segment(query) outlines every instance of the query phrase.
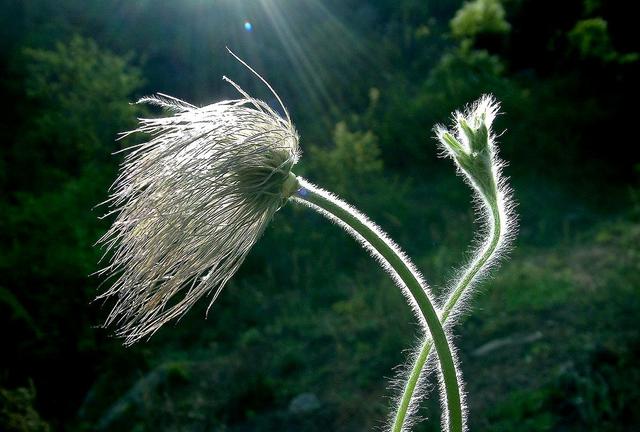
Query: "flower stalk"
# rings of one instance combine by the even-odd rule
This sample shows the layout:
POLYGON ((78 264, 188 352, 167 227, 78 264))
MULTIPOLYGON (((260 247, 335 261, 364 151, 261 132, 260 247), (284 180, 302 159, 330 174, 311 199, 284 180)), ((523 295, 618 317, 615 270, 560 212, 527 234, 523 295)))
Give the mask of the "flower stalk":
MULTIPOLYGON (((441 309, 440 320, 445 328, 451 328, 451 322, 459 312, 464 301, 470 294, 475 283, 491 268, 514 235, 515 227, 515 218, 511 210, 510 191, 501 176, 502 162, 498 159, 494 136, 491 131, 491 126, 499 107, 498 103, 490 96, 485 96, 469 107, 465 113, 458 112, 454 113, 454 133, 441 126, 436 127, 437 136, 446 156, 451 157, 467 182, 472 188, 479 203, 478 210, 483 217, 484 223, 487 228, 487 236, 471 260, 462 271, 451 289, 441 309)), ((414 360, 400 399, 391 430, 397 432, 404 430, 411 414, 411 406, 416 403, 416 395, 422 375, 432 353, 434 341, 428 338, 423 343, 414 360)))
POLYGON ((149 140, 130 148, 106 203, 115 217, 113 225, 99 241, 110 256, 110 263, 100 273, 109 275, 114 283, 98 298, 113 298, 116 302, 106 322, 119 325, 118 334, 125 337, 125 345, 150 337, 167 322, 180 318, 202 297, 210 296, 210 306, 239 268, 277 211, 289 200, 305 205, 333 221, 359 242, 391 276, 406 298, 422 326, 425 338, 417 354, 395 414, 392 430, 398 432, 408 429, 408 419, 421 398, 415 395, 428 360, 436 353, 443 404, 443 430, 463 432, 466 428, 460 377, 447 332, 449 323, 476 280, 489 268, 510 238, 511 216, 507 189, 500 177, 501 162, 497 158, 490 127, 498 107, 492 98, 484 97, 465 113, 457 113, 454 132, 438 127, 437 134, 446 155, 450 156, 475 191, 485 215, 489 237, 463 272, 441 309, 435 307, 426 282, 409 259, 387 235, 364 215, 335 196, 293 174, 292 169, 300 158, 299 137, 280 98, 266 81, 246 63, 236 57, 269 88, 282 107, 284 118, 264 102, 251 97, 235 83, 225 78, 242 97, 201 107, 161 94, 144 98, 139 101, 160 106, 172 113, 166 117, 140 120, 139 128, 122 135, 138 132, 149 134, 149 140))
MULTIPOLYGON (((442 309, 440 319, 442 324, 446 329, 450 324, 449 320, 452 313, 456 308, 460 299, 477 277, 491 261, 497 250, 502 230, 501 218, 497 209, 492 212, 494 220, 492 232, 489 237, 485 251, 482 255, 472 262, 463 274, 448 297, 442 309)), ((411 404, 415 403, 414 399, 422 373, 432 353, 434 342, 428 337, 422 344, 413 364, 402 394, 394 420, 392 432, 401 432, 409 416, 411 404)))
POLYGON ((361 213, 328 192, 324 191, 299 177, 300 187, 292 199, 317 211, 344 228, 347 232, 358 240, 373 256, 379 260, 400 286, 421 321, 428 331, 438 356, 441 375, 445 394, 447 414, 443 420, 446 430, 460 432, 464 430, 464 420, 460 387, 453 353, 438 315, 428 294, 426 283, 408 259, 392 241, 376 226, 361 213))

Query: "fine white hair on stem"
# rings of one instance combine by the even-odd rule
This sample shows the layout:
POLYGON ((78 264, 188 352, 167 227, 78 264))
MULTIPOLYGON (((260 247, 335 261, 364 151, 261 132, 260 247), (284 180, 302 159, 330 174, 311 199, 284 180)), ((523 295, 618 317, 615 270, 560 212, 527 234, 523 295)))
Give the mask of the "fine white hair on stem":
MULTIPOLYGON (((408 431, 425 419, 418 414, 421 404, 428 396, 433 387, 429 380, 435 372, 442 413, 448 410, 443 375, 441 366, 437 359, 437 352, 432 349, 427 352, 427 357, 421 365, 418 378, 412 391, 412 395, 405 413, 401 431, 408 431)), ((411 378, 412 367, 418 360, 423 351, 425 345, 432 347, 433 342, 428 332, 419 338, 415 348, 411 350, 404 364, 398 367, 396 375, 390 383, 390 391, 399 394, 403 393, 408 382, 411 378)), ((450 343, 459 389, 463 421, 463 430, 467 430, 468 409, 463 377, 455 345, 450 343)), ((396 414, 403 400, 397 396, 392 399, 394 408, 386 419, 386 430, 395 430, 396 414)), ((448 416, 441 416, 442 426, 441 431, 449 431, 448 416)), ((449 326, 446 330, 448 340, 453 342, 454 338, 449 326)))
MULTIPOLYGON (((311 184, 302 178, 298 178, 300 188, 291 199, 315 210, 341 227, 359 242, 380 264, 390 275, 407 299, 422 326, 422 333, 426 338, 433 330, 441 344, 437 348, 437 353, 441 355, 438 364, 440 383, 440 394, 442 401, 444 430, 450 430, 449 425, 450 418, 454 421, 455 430, 465 430, 464 399, 460 393, 460 375, 455 356, 448 341, 450 338, 443 332, 437 311, 433 309, 428 286, 422 276, 408 258, 392 240, 376 225, 364 215, 334 195, 311 184), (451 391, 452 375, 455 382, 455 390, 451 391)), ((416 404, 409 404, 408 409, 415 411, 416 404)))
MULTIPOLYGON (((509 246, 515 234, 516 220, 511 197, 511 192, 501 171, 505 164, 498 157, 495 136, 492 130, 492 124, 499 110, 499 104, 491 95, 485 95, 462 111, 458 111, 453 114, 453 129, 449 130, 441 125, 436 125, 435 132, 442 151, 442 155, 453 159, 458 171, 474 191, 474 203, 480 216, 481 227, 471 259, 460 270, 451 285, 440 309, 440 319, 449 334, 456 319, 463 311, 465 301, 469 298, 473 288, 498 262, 509 246)), ((433 341, 427 338, 421 344, 410 360, 412 367, 405 372, 404 386, 401 390, 392 427, 392 431, 409 430, 416 420, 413 416, 424 391, 422 382, 432 368, 433 349, 433 341), (398 408, 408 403, 408 409, 403 411, 398 408)), ((463 405, 464 415, 467 416, 465 403, 463 405)), ((461 390, 461 399, 465 395, 461 390)))
POLYGON ((381 266, 387 272, 406 298, 420 324, 423 332, 429 332, 425 319, 418 306, 415 299, 398 274, 376 248, 371 245, 365 238, 348 224, 328 211, 300 197, 305 190, 309 190, 325 198, 333 204, 346 210, 372 231, 390 247, 402 260, 404 264, 411 272, 415 279, 419 282, 427 297, 431 300, 431 296, 427 284, 422 275, 403 251, 382 229, 365 215, 332 193, 313 184, 301 177, 297 177, 300 187, 297 194, 292 195, 291 200, 311 208, 342 228, 360 244, 381 266))
MULTIPOLYGON (((468 430, 468 407, 466 401, 466 397, 465 386, 459 360, 457 353, 457 349, 453 343, 451 343, 451 352, 453 359, 460 397, 460 402, 462 414, 462 431, 465 432, 468 430)), ((438 370, 438 375, 437 373, 439 388, 441 410, 446 413, 447 407, 447 400, 445 396, 445 386, 443 374, 440 363, 436 362, 438 370)), ((446 415, 441 417, 442 431, 450 431, 449 419, 446 415)), ((451 332, 447 331, 448 340, 453 340, 451 332)), ((417 404, 415 409, 417 410, 417 404)))
MULTIPOLYGON (((410 431, 417 424, 426 419, 418 413, 421 402, 427 398, 429 392, 433 390, 433 382, 428 380, 433 376, 434 372, 440 374, 440 369, 437 360, 437 356, 436 351, 432 350, 425 361, 415 385, 415 389, 406 412, 406 420, 403 425, 402 430, 410 431)), ((421 335, 418 339, 416 346, 411 350, 404 363, 398 366, 395 375, 391 381, 389 386, 389 390, 394 393, 401 394, 407 383, 411 378, 411 365, 415 363, 421 353, 420 349, 427 341, 431 341, 430 335, 421 335)), ((386 430, 392 430, 396 414, 401 405, 401 398, 393 397, 392 402, 393 409, 388 415, 386 421, 386 430)), ((441 375, 436 378, 439 391, 441 391, 441 375)), ((458 381, 459 385, 462 385, 462 381, 458 381)), ((441 397, 441 401, 445 400, 441 397)))
POLYGON ((162 94, 143 98, 138 102, 155 104, 169 110, 172 116, 140 119, 139 128, 121 135, 141 132, 150 135, 149 141, 129 148, 107 202, 116 219, 109 230, 99 241, 110 255, 110 264, 98 273, 112 277, 112 286, 98 298, 116 297, 116 301, 105 325, 117 324, 119 335, 125 337, 125 344, 131 344, 154 333, 165 323, 181 316, 205 295, 211 295, 211 306, 229 279, 234 275, 276 211, 286 202, 292 167, 300 156, 298 135, 289 118, 283 119, 267 104, 251 97, 236 84, 227 79, 242 95, 239 99, 223 101, 199 108, 178 99, 162 94))
POLYGON ((505 163, 499 157, 493 125, 495 118, 499 112, 500 105, 492 95, 484 95, 479 99, 466 107, 464 111, 456 111, 453 116, 454 130, 450 131, 441 125, 436 126, 435 130, 444 156, 452 158, 459 173, 471 187, 474 193, 473 199, 480 226, 471 258, 458 272, 452 283, 448 296, 442 302, 442 312, 448 328, 456 321, 455 317, 464 311, 466 302, 476 285, 486 277, 510 248, 517 231, 517 223, 511 189, 502 173, 505 163))
POLYGON ((492 95, 485 95, 468 106, 464 112, 457 111, 454 115, 454 133, 449 132, 441 126, 435 127, 444 154, 454 160, 457 168, 474 192, 474 204, 480 217, 481 227, 475 241, 477 245, 471 259, 458 273, 452 284, 446 297, 442 300, 441 319, 449 332, 460 314, 464 313, 464 308, 475 286, 488 275, 508 249, 515 235, 517 224, 511 190, 502 174, 502 170, 505 164, 498 156, 496 137, 492 129, 493 123, 500 107, 492 95))

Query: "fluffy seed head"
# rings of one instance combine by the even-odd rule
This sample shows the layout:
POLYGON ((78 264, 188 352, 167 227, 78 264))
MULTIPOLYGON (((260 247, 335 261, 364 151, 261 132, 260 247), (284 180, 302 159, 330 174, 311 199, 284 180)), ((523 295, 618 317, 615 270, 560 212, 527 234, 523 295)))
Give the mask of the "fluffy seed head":
POLYGON ((284 119, 265 103, 249 96, 233 82, 229 81, 242 95, 241 99, 224 101, 200 108, 163 94, 144 98, 139 101, 161 106, 172 112, 168 117, 140 120, 139 128, 123 135, 140 132, 150 135, 149 141, 131 148, 121 167, 119 176, 113 185, 108 203, 116 217, 110 229, 99 241, 111 254, 110 263, 101 273, 109 274, 115 281, 101 297, 116 297, 116 302, 106 324, 116 323, 119 327, 118 333, 130 344, 152 334, 168 321, 181 316, 201 297, 210 294, 212 304, 228 281, 238 269, 274 214, 295 190, 297 182, 290 170, 300 156, 298 135, 288 116, 284 119))

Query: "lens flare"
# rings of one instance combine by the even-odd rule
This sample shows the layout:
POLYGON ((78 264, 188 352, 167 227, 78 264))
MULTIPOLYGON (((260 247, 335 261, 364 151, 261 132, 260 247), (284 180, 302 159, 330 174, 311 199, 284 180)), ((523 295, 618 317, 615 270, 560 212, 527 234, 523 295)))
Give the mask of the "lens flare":
POLYGON ((244 29, 248 32, 252 32, 253 28, 253 26, 251 22, 247 21, 245 21, 243 27, 244 25, 244 29))

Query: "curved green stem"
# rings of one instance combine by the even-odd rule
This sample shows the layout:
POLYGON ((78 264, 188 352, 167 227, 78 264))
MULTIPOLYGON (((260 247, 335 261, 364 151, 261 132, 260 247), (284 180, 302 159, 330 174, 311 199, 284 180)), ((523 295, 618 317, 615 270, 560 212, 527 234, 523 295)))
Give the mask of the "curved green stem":
POLYGON ((453 432, 462 432, 463 426, 462 406, 457 375, 452 353, 444 330, 433 305, 426 292, 420 277, 396 246, 372 223, 363 215, 340 200, 303 180, 299 179, 301 186, 293 197, 294 201, 300 202, 321 213, 346 228, 351 235, 363 241, 364 246, 370 249, 373 254, 381 257, 409 291, 423 316, 432 338, 439 359, 445 391, 448 410, 448 420, 449 430, 453 432))
MULTIPOLYGON (((502 222, 497 202, 489 204, 491 214, 491 218, 493 222, 490 238, 486 245, 482 254, 474 260, 471 263, 451 292, 443 308, 440 320, 444 325, 457 304, 462 295, 471 284, 476 277, 491 260, 498 247, 502 233, 502 222)), ((427 339, 423 344, 418 355, 415 360, 408 379, 405 385, 392 428, 392 432, 401 432, 404 424, 406 420, 410 404, 413 398, 419 381, 420 375, 428 359, 434 344, 432 339, 427 339)))

